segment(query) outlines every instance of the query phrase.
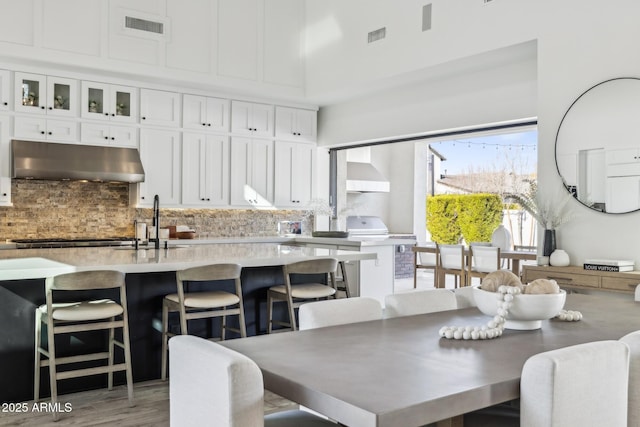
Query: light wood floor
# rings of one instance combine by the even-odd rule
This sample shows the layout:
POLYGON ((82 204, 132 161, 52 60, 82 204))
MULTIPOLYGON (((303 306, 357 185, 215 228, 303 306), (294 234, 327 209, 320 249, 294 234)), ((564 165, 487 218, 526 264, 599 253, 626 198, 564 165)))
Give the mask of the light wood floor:
MULTIPOLYGON (((169 381, 154 381, 135 384, 134 391, 135 407, 129 407, 126 386, 117 386, 111 391, 104 389, 59 396, 59 402, 71 403, 71 411, 67 413, 61 413, 58 423, 53 421, 53 415, 49 412, 32 412, 33 402, 27 402, 28 411, 24 413, 14 413, 0 412, 0 426, 32 426, 45 427, 74 426, 123 426, 127 427, 138 426, 169 426, 169 381)), ((265 390, 265 413, 270 413, 282 410, 298 408, 296 404, 270 392, 265 390)))

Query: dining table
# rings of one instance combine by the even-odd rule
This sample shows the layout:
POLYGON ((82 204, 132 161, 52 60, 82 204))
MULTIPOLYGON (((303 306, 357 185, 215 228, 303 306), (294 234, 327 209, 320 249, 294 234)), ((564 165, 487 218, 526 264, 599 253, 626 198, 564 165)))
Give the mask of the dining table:
POLYGON ((461 425, 463 414, 518 398, 520 376, 525 361, 535 354, 581 343, 604 340, 616 340, 629 333, 640 329, 640 304, 629 297, 602 295, 568 294, 564 309, 581 311, 583 320, 570 322, 553 319, 543 321, 540 329, 524 331, 505 329, 501 337, 485 340, 452 340, 440 337, 439 331, 442 326, 484 326, 490 318, 482 314, 476 307, 290 332, 224 341, 222 345, 244 354, 256 362, 263 374, 265 388, 326 416, 346 426, 363 427, 421 426, 436 422, 440 425, 461 425))
MULTIPOLYGON (((507 261, 510 266, 510 270, 520 278, 521 261, 535 261, 537 258, 537 252, 526 250, 515 250, 511 249, 505 250, 500 249, 500 256, 501 260, 507 261)), ((412 251, 414 254, 414 265, 419 265, 418 260, 418 253, 422 252, 424 253, 437 254, 438 250, 436 245, 416 245, 412 247, 412 251)), ((434 265, 435 274, 434 285, 437 287, 444 287, 444 276, 434 265)), ((468 257, 469 253, 468 247, 464 247, 464 251, 465 257, 468 257)))

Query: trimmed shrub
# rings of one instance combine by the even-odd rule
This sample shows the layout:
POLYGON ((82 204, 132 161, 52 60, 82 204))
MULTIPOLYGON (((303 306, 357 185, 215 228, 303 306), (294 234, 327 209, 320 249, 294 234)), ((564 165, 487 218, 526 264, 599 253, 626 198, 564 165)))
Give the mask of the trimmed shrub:
POLYGON ((503 204, 500 197, 495 194, 470 194, 468 195, 462 195, 459 199, 458 215, 457 219, 462 235, 467 243, 474 242, 490 242, 493 232, 499 225, 502 221, 503 204))
POLYGON ((502 220, 503 205, 500 197, 495 194, 450 194, 427 197, 427 228, 431 236, 432 241, 442 244, 458 244, 464 236, 465 242, 490 242, 493 231, 498 227, 502 220))
POLYGON ((459 195, 438 195, 436 196, 431 196, 427 198, 427 228, 431 236, 432 241, 442 244, 457 244, 462 236, 461 230, 457 221, 458 203, 459 195))

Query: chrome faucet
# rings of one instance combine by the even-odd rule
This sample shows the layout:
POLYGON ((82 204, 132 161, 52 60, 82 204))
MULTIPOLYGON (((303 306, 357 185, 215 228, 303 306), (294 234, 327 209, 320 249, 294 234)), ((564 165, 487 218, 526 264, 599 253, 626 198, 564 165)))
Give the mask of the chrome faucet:
POLYGON ((159 228, 159 196, 155 194, 154 198, 153 209, 153 225, 155 228, 155 232, 154 245, 156 250, 160 249, 159 228))
POLYGON ((134 219, 134 245, 136 252, 139 248, 138 231, 138 223, 137 219, 134 219))

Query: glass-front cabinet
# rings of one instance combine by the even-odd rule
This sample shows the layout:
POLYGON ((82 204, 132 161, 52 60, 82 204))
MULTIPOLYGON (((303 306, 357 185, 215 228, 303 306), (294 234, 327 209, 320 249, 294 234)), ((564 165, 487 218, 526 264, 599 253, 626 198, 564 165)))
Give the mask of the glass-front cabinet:
POLYGON ((107 120, 123 122, 135 122, 137 119, 137 108, 138 98, 136 89, 132 87, 120 86, 94 82, 83 81, 82 84, 81 116, 84 118, 100 120, 107 120))
POLYGON ((77 94, 78 82, 72 79, 35 74, 15 72, 15 110, 18 112, 42 114, 57 116, 65 116, 72 117, 77 116, 77 110, 78 96, 77 94))

